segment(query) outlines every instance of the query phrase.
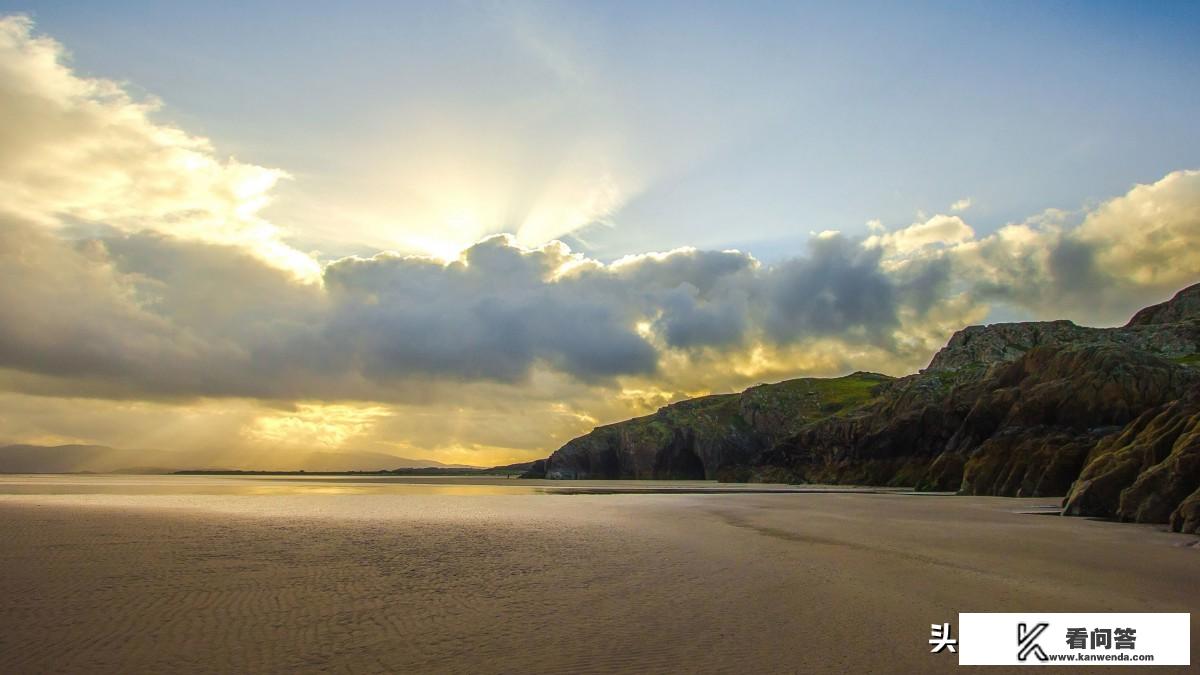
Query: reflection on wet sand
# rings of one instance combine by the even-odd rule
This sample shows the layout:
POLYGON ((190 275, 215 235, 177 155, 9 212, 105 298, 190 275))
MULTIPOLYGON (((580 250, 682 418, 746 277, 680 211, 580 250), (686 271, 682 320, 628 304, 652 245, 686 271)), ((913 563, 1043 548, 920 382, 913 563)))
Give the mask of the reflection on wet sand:
POLYGON ((111 474, 18 474, 0 476, 0 494, 47 495, 90 494, 137 495, 368 495, 444 495, 449 496, 567 494, 685 494, 831 492, 900 493, 903 489, 869 488, 846 486, 798 486, 778 484, 724 484, 713 481, 563 481, 513 479, 498 477, 346 476, 315 475, 311 476, 234 476, 160 475, 146 476, 111 474))
POLYGON ((1025 514, 1051 510, 1060 500, 861 493, 579 494, 567 497, 536 483, 394 479, 65 476, 5 477, 0 482, 0 673, 254 672, 464 672, 596 672, 950 672, 958 662, 929 655, 929 626, 968 611, 1200 611, 1197 538, 1146 526, 1025 514))

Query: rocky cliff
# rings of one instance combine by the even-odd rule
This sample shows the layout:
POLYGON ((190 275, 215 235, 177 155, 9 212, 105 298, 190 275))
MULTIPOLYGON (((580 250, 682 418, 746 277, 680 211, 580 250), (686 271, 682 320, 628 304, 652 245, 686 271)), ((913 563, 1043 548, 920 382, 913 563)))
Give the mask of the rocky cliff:
POLYGON ((708 397, 672 404, 649 416, 602 427, 565 445, 534 470, 552 478, 705 478, 909 486, 979 495, 1066 496, 1066 512, 1148 522, 1171 522, 1176 529, 1195 532, 1200 526, 1200 357, 1200 284, 1181 291, 1172 300, 1140 311, 1124 328, 1087 328, 1065 321, 1017 323, 969 327, 955 334, 923 372, 897 379, 866 373, 831 379, 803 379, 752 388, 743 393, 708 397))
POLYGON ((1109 517, 1138 522, 1169 522, 1176 531, 1200 532, 1200 388, 1194 387, 1184 398, 1149 409, 1120 431, 1105 438, 1089 451, 1084 468, 1067 495, 1064 512, 1070 515, 1087 515, 1109 517))
POLYGON ((805 482, 857 483, 904 486, 981 495, 1054 496, 1065 494, 1095 444, 1129 423, 1143 411, 1179 398, 1198 379, 1196 370, 1155 355, 1121 346, 1085 344, 1038 346, 1010 362, 997 363, 974 375, 931 371, 900 380, 854 415, 810 425, 779 443, 759 459, 762 464, 784 469, 791 480, 805 482))
POLYGON ((875 391, 892 378, 872 373, 857 373, 840 378, 824 379, 805 378, 754 387, 739 394, 717 395, 677 402, 647 416, 596 428, 593 432, 570 441, 546 461, 543 474, 549 478, 611 479, 616 478, 649 479, 712 479, 724 477, 727 471, 755 464, 762 452, 810 423, 855 408, 873 397, 875 391))
POLYGON ((1200 283, 1182 290, 1168 301, 1147 307, 1136 313, 1126 327, 1162 325, 1181 322, 1200 317, 1200 283))

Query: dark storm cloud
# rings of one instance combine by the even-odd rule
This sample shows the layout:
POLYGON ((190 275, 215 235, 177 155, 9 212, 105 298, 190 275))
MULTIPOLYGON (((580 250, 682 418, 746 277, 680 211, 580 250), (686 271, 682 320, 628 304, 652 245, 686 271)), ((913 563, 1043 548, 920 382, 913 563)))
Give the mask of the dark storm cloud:
POLYGON ((912 307, 918 314, 926 314, 941 300, 950 295, 953 269, 951 261, 946 257, 927 260, 914 260, 890 275, 896 285, 898 299, 901 305, 912 307))
POLYGON ((736 346, 744 340, 747 329, 747 298, 745 294, 732 294, 716 300, 704 300, 696 287, 686 283, 658 295, 661 313, 654 324, 669 346, 684 349, 702 347, 712 347, 723 348, 736 346))
POLYGON ((881 252, 877 249, 867 249, 839 235, 812 240, 809 257, 790 260, 769 271, 765 281, 768 304, 764 323, 767 334, 777 343, 786 343, 805 336, 829 336, 838 335, 859 336, 873 342, 883 341, 887 331, 897 325, 896 290, 893 282, 880 270, 881 252))
MULTIPOLYGON (((815 240, 808 256, 765 267, 744 253, 687 250, 633 257, 607 265, 575 256, 558 243, 526 251, 504 236, 484 239, 451 264, 390 254, 340 260, 326 266, 322 285, 305 284, 236 247, 182 240, 160 234, 111 232, 87 240, 70 240, 8 218, 0 228, 0 367, 75 385, 95 395, 388 398, 391 387, 429 380, 521 382, 539 363, 584 382, 655 373, 664 350, 734 351, 757 339, 784 345, 818 336, 885 345, 898 308, 931 271, 897 283, 881 270, 879 253, 839 236, 815 240)), ((914 296, 916 304, 929 305, 929 298, 914 296)))
POLYGON ((1121 285, 1097 265, 1097 257, 1101 254, 1096 243, 1067 238, 1062 238, 1056 242, 1050 251, 1047 261, 1047 272, 1050 279, 1054 297, 1062 304, 1074 304, 1087 301, 1089 296, 1093 296, 1097 288, 1113 288, 1121 285))
POLYGON ((362 356, 365 374, 373 378, 401 377, 414 374, 508 381, 520 380, 539 359, 583 380, 654 372, 656 361, 655 349, 634 331, 638 309, 621 303, 621 296, 573 279, 556 282, 549 279, 563 260, 552 249, 524 252, 502 237, 492 237, 467 250, 461 260, 445 265, 424 260, 390 255, 339 261, 327 267, 325 278, 334 305, 328 328, 333 343, 362 356))
POLYGON ((645 315, 652 318, 655 330, 671 348, 688 349, 709 347, 722 349, 735 347, 744 342, 750 328, 750 315, 758 295, 759 269, 757 262, 749 255, 735 251, 716 252, 683 249, 667 254, 645 255, 626 258, 605 271, 627 288, 629 297, 638 299, 645 315))

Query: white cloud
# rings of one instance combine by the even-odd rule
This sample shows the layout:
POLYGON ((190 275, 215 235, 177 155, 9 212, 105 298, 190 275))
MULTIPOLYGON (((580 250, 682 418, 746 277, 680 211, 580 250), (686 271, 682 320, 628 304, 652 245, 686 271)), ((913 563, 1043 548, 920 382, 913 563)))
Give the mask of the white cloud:
POLYGON ((1126 193, 1076 215, 1083 220, 1077 227, 1069 226, 1073 214, 1053 208, 1017 224, 1011 224, 982 239, 965 241, 950 252, 961 276, 981 301, 1002 302, 1017 306, 1043 318, 1066 316, 1087 323, 1112 324, 1125 322, 1136 308, 1164 300, 1180 288, 1200 280, 1200 170, 1175 171, 1152 183, 1134 186, 1126 193))
POLYGON ((932 247, 947 247, 971 240, 975 235, 975 231, 959 217, 938 214, 922 222, 918 222, 899 230, 874 234, 867 238, 863 244, 869 248, 882 248, 889 255, 905 256, 932 247))
POLYGON ((955 201, 950 207, 951 212, 963 212, 969 209, 972 205, 972 200, 969 196, 955 201))
POLYGON ((1168 289, 1194 282, 1200 269, 1200 170, 1172 172, 1154 183, 1134 186, 1127 194, 1107 201, 1089 213, 1071 237, 1096 252, 1094 264, 1107 273, 1141 286, 1168 289))
POLYGON ((118 81, 80 77, 69 66, 64 46, 49 38, 34 35, 31 20, 20 16, 0 17, 0 109, 5 110, 0 130, 0 192, 6 196, 0 208, 24 220, 53 228, 66 224, 93 223, 133 231, 149 229, 191 239, 243 246, 274 264, 311 278, 319 271, 315 262, 283 243, 278 228, 257 215, 270 201, 270 191, 286 173, 219 157, 208 140, 153 119, 161 104, 155 99, 135 100, 118 81))

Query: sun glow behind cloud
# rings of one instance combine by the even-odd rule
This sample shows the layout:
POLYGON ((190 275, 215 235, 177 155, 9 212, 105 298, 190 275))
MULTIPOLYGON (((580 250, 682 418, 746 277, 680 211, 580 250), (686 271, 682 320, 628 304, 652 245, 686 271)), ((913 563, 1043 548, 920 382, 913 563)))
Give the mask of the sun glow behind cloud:
POLYGON ((390 409, 382 406, 357 406, 338 404, 300 403, 292 410, 259 416, 248 426, 243 429, 243 435, 252 442, 275 447, 297 446, 305 448, 339 449, 354 439, 360 439, 370 432, 380 420, 391 415, 390 409))
MULTIPOLYGON (((319 216, 337 219, 343 230, 337 233, 316 222, 312 228, 319 238, 354 237, 377 248, 430 255, 443 260, 454 260, 460 252, 489 235, 510 232, 522 246, 535 247, 603 222, 644 186, 647 173, 621 151, 620 145, 600 139, 574 142, 534 139, 532 130, 523 142, 499 142, 486 130, 467 124, 454 130, 428 134, 414 133, 405 148, 413 155, 390 159, 373 150, 362 150, 356 159, 373 177, 322 196, 328 202, 354 205, 350 210, 319 216)), ((314 216, 285 208, 273 209, 282 218, 310 223, 314 216)))

